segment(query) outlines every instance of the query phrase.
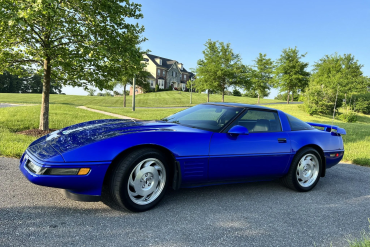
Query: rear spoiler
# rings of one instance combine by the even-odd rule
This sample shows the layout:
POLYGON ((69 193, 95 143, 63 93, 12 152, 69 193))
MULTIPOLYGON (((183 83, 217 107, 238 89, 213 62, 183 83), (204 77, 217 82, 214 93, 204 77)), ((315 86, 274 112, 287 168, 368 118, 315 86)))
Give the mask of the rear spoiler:
POLYGON ((328 132, 332 132, 343 135, 346 135, 346 133, 345 129, 333 125, 333 126, 325 124, 316 123, 306 122, 308 124, 315 127, 320 127, 324 128, 323 130, 328 132), (332 131, 333 130, 335 131, 332 131))

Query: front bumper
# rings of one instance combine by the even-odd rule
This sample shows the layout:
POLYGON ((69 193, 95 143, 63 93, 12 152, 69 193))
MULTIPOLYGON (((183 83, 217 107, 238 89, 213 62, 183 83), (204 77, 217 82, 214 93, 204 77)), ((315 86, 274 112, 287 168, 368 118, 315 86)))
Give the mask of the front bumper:
POLYGON ((100 196, 105 175, 108 168, 111 162, 110 161, 104 162, 91 162, 69 163, 51 163, 39 160, 29 152, 27 150, 20 160, 20 169, 24 176, 31 182, 37 185, 64 189, 67 190, 68 194, 78 194, 74 198, 72 195, 66 197, 73 199, 78 200, 78 195, 81 195, 80 200, 85 196, 94 196, 96 202, 98 196, 100 196), (44 168, 91 168, 90 172, 86 175, 38 175, 36 174, 26 167, 27 161, 30 159, 35 164, 44 168))

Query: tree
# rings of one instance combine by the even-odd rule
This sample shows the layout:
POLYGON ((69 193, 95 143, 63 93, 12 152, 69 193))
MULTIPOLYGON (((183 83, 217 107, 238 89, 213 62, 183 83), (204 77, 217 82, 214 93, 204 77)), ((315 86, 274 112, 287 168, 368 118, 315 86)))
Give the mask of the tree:
POLYGON ((335 104, 336 95, 338 94, 337 107, 342 105, 343 99, 347 99, 347 94, 362 93, 367 90, 368 85, 368 79, 363 74, 362 69, 363 65, 358 62, 353 55, 349 54, 339 55, 337 53, 332 55, 326 55, 314 64, 313 74, 312 74, 308 89, 305 95, 305 110, 312 115, 317 113, 324 114, 331 114, 335 104))
POLYGON ((94 96, 94 95, 96 91, 94 88, 89 88, 84 90, 87 92, 88 92, 88 96, 94 96))
POLYGON ((301 59, 305 57, 306 54, 299 55, 299 51, 295 46, 294 50, 293 48, 283 49, 282 53, 280 57, 277 61, 277 66, 275 72, 275 78, 276 80, 275 87, 279 87, 281 92, 287 92, 288 96, 287 100, 287 104, 289 104, 290 97, 289 96, 291 93, 303 90, 308 84, 310 73, 306 71, 307 67, 308 67, 308 63, 302 62, 301 59))
POLYGON ((25 82, 24 78, 12 74, 7 71, 4 71, 3 74, 0 74, 0 93, 20 93, 22 90, 23 85, 25 82))
POLYGON ((117 86, 122 87, 123 87, 123 107, 126 107, 126 95, 127 97, 126 87, 132 83, 134 74, 136 74, 135 76, 136 82, 136 86, 142 87, 144 89, 144 93, 148 91, 148 86, 147 79, 150 75, 150 73, 146 71, 143 70, 146 64, 142 63, 140 67, 137 68, 139 69, 136 73, 132 74, 128 74, 128 73, 121 76, 119 80, 118 79, 112 80, 111 84, 113 88, 117 86))
MULTIPOLYGON (((36 93, 41 94, 42 92, 43 87, 42 76, 38 74, 37 74, 32 75, 32 76, 24 78, 24 83, 22 86, 21 93, 36 93)), ((50 89, 49 93, 52 94, 57 94, 62 92, 62 86, 59 84, 53 79, 51 79, 50 82, 50 89)))
POLYGON ((139 66, 142 56, 137 46, 146 39, 141 37, 144 27, 126 21, 127 18, 134 19, 142 18, 141 5, 122 0, 111 1, 107 0, 82 1, 74 0, 69 1, 53 0, 2 0, 0 4, 0 72, 6 68, 15 73, 20 73, 22 67, 30 71, 43 72, 43 86, 42 103, 39 129, 44 130, 49 130, 49 96, 51 79, 57 80, 59 84, 77 86, 87 88, 89 84, 102 90, 110 87, 109 82, 116 76, 133 67, 139 66))
MULTIPOLYGON (((222 94, 222 102, 224 102, 224 92, 228 87, 237 85, 243 83, 245 70, 245 66, 241 63, 241 59, 240 55, 233 52, 230 43, 225 44, 224 42, 214 41, 208 40, 205 45, 205 49, 203 52, 204 58, 198 60, 196 70, 197 78, 194 82, 195 87, 200 90, 211 90, 220 91, 222 94)), ((208 102, 209 100, 209 92, 208 94, 208 102)))
POLYGON ((232 93, 233 96, 242 96, 241 92, 237 89, 235 88, 232 93))
POLYGON ((247 90, 245 94, 243 96, 249 97, 252 98, 258 98, 258 94, 254 91, 252 90, 247 90))
MULTIPOLYGON (((23 77, 11 74, 7 71, 4 71, 2 75, 0 73, 0 93, 42 93, 43 84, 42 82, 42 78, 40 75, 36 74, 29 76, 25 76, 23 77)), ((61 93, 62 86, 54 81, 56 80, 51 80, 50 89, 50 94, 54 94, 61 93)))
POLYGON ((252 91, 256 93, 258 98, 257 103, 258 105, 260 102, 260 98, 266 97, 270 94, 269 93, 270 88, 274 85, 274 76, 273 76, 275 65, 274 67, 274 63, 270 58, 266 58, 266 54, 259 53, 259 56, 254 60, 255 64, 251 67, 253 67, 250 71, 250 77, 251 85, 248 91, 252 91))

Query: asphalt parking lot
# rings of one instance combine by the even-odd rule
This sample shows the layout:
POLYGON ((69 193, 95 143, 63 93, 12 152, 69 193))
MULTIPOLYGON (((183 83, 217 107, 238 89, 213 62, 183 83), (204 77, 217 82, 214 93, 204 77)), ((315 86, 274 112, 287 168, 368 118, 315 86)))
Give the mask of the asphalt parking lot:
POLYGON ((347 246, 347 239, 360 236, 362 230, 369 231, 370 205, 370 168, 346 164, 340 164, 327 171, 326 177, 321 179, 314 191, 306 193, 298 193, 281 186, 277 181, 228 185, 188 189, 182 189, 176 192, 170 192, 155 209, 142 213, 130 213, 114 211, 101 203, 86 203, 72 201, 64 198, 58 189, 37 186, 28 182, 18 169, 18 159, 0 158, 0 246, 7 246, 328 246, 347 246))

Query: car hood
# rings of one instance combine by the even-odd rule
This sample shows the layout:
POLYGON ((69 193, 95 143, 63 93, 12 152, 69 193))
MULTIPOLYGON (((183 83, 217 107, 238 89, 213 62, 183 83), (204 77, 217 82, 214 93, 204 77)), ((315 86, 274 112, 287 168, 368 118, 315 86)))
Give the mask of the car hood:
POLYGON ((39 159, 57 162, 65 162, 60 154, 82 146, 117 136, 141 132, 158 131, 175 131, 177 124, 162 122, 164 121, 139 121, 131 120, 109 119, 107 120, 98 120, 86 122, 74 125, 58 130, 40 138, 32 143, 27 150, 39 159))

